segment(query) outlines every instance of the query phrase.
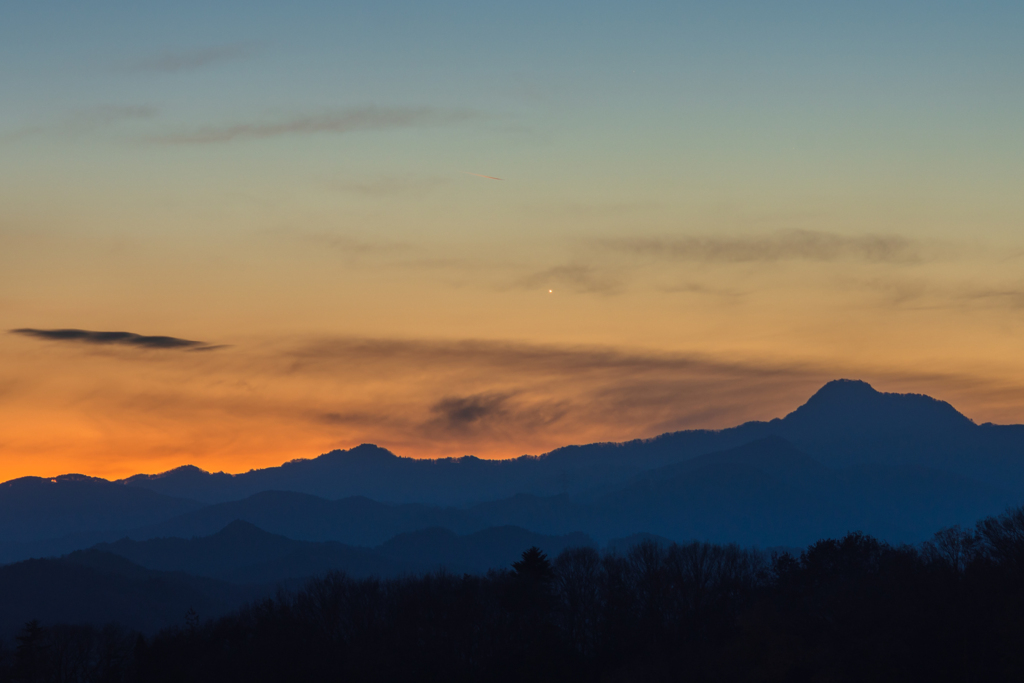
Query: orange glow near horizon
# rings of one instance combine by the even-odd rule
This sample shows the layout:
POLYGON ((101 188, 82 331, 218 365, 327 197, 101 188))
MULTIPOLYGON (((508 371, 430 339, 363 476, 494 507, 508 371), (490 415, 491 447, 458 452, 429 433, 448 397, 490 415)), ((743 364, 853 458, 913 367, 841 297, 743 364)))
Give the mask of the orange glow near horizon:
POLYGON ((1020 124, 1021 12, 1007 3, 981 11, 929 7, 927 23, 914 8, 851 4, 818 9, 753 3, 741 13, 715 3, 617 4, 583 17, 570 5, 545 7, 542 21, 515 3, 476 4, 468 11, 325 3, 284 12, 268 3, 206 10, 198 33, 185 6, 153 4, 128 13, 117 4, 7 3, 0 44, 0 479, 74 472, 113 478, 185 465, 237 473, 371 441, 403 456, 507 458, 585 442, 627 440, 685 428, 716 428, 784 416, 832 378, 863 379, 883 391, 928 393, 979 422, 1024 423, 1024 128, 1020 124), (118 338, 17 333, 68 329, 129 334, 118 338), (162 345, 142 337, 164 337, 204 343, 162 345))
POLYGON ((157 473, 190 463, 209 471, 241 472, 371 442, 410 458, 460 457, 502 458, 541 454, 563 445, 644 438, 679 429, 729 427, 750 420, 781 417, 800 405, 826 381, 840 377, 863 378, 882 391, 925 393, 947 400, 975 421, 1015 422, 1024 411, 1021 387, 992 378, 835 367, 802 363, 730 362, 705 356, 593 347, 467 342, 327 338, 233 347, 203 353, 129 349, 18 339, 11 335, 2 340, 8 357, 19 353, 23 376, 7 383, 1 479, 76 473, 115 479, 139 473, 157 473))

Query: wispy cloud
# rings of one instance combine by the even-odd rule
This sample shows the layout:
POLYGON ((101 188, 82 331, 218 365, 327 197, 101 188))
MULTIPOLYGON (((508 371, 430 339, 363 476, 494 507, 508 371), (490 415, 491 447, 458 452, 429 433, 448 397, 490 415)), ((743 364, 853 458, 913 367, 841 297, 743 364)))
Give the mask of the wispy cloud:
POLYGON ((108 125, 124 121, 153 119, 158 113, 157 108, 149 105, 118 105, 108 104, 77 111, 69 120, 69 125, 73 126, 94 128, 100 126, 108 125))
POLYGON ((335 186, 340 191, 373 197, 384 196, 390 197, 395 195, 426 192, 446 183, 443 178, 433 177, 401 176, 387 176, 371 180, 343 182, 335 186))
POLYGON ((623 287, 622 281, 616 276, 597 267, 588 265, 573 264, 556 266, 532 273, 514 282, 514 287, 526 289, 567 287, 572 291, 580 293, 613 294, 619 293, 623 287))
POLYGON ((712 287, 694 282, 685 282, 683 283, 659 286, 657 290, 666 293, 679 293, 705 295, 710 295, 724 297, 740 297, 744 293, 738 290, 712 287))
MULTIPOLYGON (((720 428, 750 420, 781 417, 799 405, 827 380, 850 376, 880 383, 879 388, 906 391, 925 386, 941 397, 961 383, 986 381, 938 374, 750 358, 725 359, 706 355, 581 346, 538 345, 496 341, 442 341, 344 338, 323 340, 281 350, 245 371, 273 384, 272 375, 302 387, 313 381, 320 388, 301 391, 306 396, 330 396, 331 407, 313 401, 301 411, 311 422, 334 427, 353 444, 365 441, 378 442, 400 453, 435 454, 541 452, 558 445, 596 440, 621 440, 687 428, 720 428), (337 384, 334 391, 325 391, 324 384, 337 384)), ((295 408, 282 405, 274 409, 283 415, 295 408)))
POLYGON ((118 126, 147 121, 156 118, 159 112, 157 108, 149 105, 137 104, 130 105, 122 104, 105 104, 73 111, 59 118, 26 126, 15 131, 6 137, 14 139, 41 134, 53 133, 75 137, 100 131, 118 126))
POLYGON ((230 45, 214 46, 190 50, 164 52, 141 60, 135 65, 137 69, 147 71, 169 73, 195 70, 220 63, 250 58, 260 53, 264 47, 260 44, 256 43, 239 43, 230 45))
POLYGON ((648 237, 606 240, 604 244, 607 248, 638 255, 669 259, 713 263, 742 263, 751 262, 856 260, 881 263, 919 263, 926 259, 923 246, 915 241, 901 236, 869 235, 849 236, 832 233, 803 230, 778 231, 768 235, 720 236, 648 237))
POLYGON ((321 248, 326 247, 352 256, 389 255, 409 253, 412 249, 411 245, 405 243, 368 240, 347 235, 342 235, 325 232, 299 233, 298 239, 321 248))
POLYGON ((493 417, 504 417, 507 413, 507 404, 511 394, 481 394, 463 397, 445 397, 430 407, 430 412, 436 415, 436 420, 449 429, 463 430, 468 427, 482 422, 493 417))
POLYGON ((92 331, 77 329, 51 329, 47 330, 26 328, 9 330, 12 333, 52 341, 73 342, 100 345, 119 345, 150 349, 180 349, 194 351, 207 351, 223 347, 208 344, 204 342, 165 336, 150 336, 120 331, 92 331))
POLYGON ((1006 288, 979 288, 966 290, 961 295, 964 301, 986 303, 993 307, 1015 309, 1024 309, 1024 287, 1008 287, 1006 288))
POLYGON ((205 127, 150 138, 155 142, 178 144, 211 144, 242 140, 263 139, 286 135, 329 133, 341 134, 359 131, 384 130, 428 126, 441 126, 479 118, 479 114, 469 111, 448 111, 425 107, 389 107, 367 106, 313 115, 304 115, 273 122, 247 122, 205 127))
POLYGON ((517 435, 545 430, 565 416, 568 411, 568 403, 539 400, 535 397, 522 403, 515 400, 516 392, 499 392, 495 393, 483 393, 465 396, 446 396, 429 407, 430 418, 422 426, 422 431, 432 439, 472 436, 487 436, 512 439, 517 435))
POLYGON ((876 294, 882 303, 896 308, 917 310, 938 309, 1014 311, 1024 309, 1024 287, 1018 282, 980 284, 976 282, 960 282, 939 278, 923 278, 878 277, 869 279, 847 278, 840 281, 845 290, 859 289, 876 294))

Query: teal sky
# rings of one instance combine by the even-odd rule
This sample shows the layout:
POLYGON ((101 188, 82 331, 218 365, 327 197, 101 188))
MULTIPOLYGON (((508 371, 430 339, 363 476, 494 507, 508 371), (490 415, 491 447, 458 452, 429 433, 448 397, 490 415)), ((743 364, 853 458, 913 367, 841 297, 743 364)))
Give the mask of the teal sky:
POLYGON ((253 159, 299 162, 305 172, 442 174, 452 168, 492 166, 530 185, 534 196, 622 196, 626 201, 708 199, 755 204, 800 200, 906 202, 927 197, 962 213, 965 192, 994 212, 1010 209, 1003 193, 1019 181, 1023 11, 1017 3, 785 3, 649 3, 638 7, 613 3, 383 3, 219 4, 214 12, 201 3, 145 8, 126 3, 54 4, 10 2, 0 34, 4 178, 47 173, 66 160, 69 145, 114 147, 89 153, 88 161, 120 180, 142 166, 194 162, 238 173, 253 159), (435 130, 363 142, 278 139, 214 150, 123 149, 140 142, 251 123, 282 123, 339 110, 365 107, 435 109, 437 118, 468 117, 435 130))

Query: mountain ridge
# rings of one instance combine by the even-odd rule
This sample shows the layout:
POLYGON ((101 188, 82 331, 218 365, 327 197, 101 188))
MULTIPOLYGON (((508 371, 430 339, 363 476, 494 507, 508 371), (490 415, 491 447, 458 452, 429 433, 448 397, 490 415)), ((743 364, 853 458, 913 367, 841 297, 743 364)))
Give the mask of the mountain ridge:
POLYGON ((947 403, 919 394, 882 393, 861 380, 830 381, 786 417, 719 430, 689 430, 625 442, 567 446, 545 454, 489 462, 472 456, 431 460, 406 459, 371 444, 242 474, 207 473, 193 466, 112 482, 79 474, 46 479, 29 477, 0 484, 0 561, 60 553, 123 537, 206 536, 238 518, 297 540, 373 546, 399 534, 437 527, 468 535, 488 526, 514 525, 547 535, 583 531, 602 539, 648 532, 682 541, 692 538, 772 545, 799 545, 805 538, 861 529, 898 543, 919 540, 919 534, 993 513, 1024 500, 1024 426, 977 425, 947 403))
POLYGON ((688 430, 622 442, 605 442, 561 447, 540 455, 486 461, 472 456, 431 459, 405 458, 372 444, 331 451, 315 458, 293 460, 279 466, 236 474, 208 473, 190 466, 155 475, 135 475, 116 483, 154 490, 169 495, 193 497, 209 503, 240 499, 262 490, 295 490, 331 499, 360 494, 384 502, 412 502, 465 505, 527 492, 542 495, 585 492, 633 476, 645 470, 734 447, 768 436, 780 436, 828 466, 845 466, 874 462, 937 466, 996 485, 1008 484, 1024 491, 1024 425, 977 425, 948 403, 922 394, 880 393, 864 381, 840 379, 827 382, 803 404, 781 418, 746 423, 722 430, 688 430))
POLYGON ((243 500, 216 504, 130 533, 131 538, 208 536, 235 519, 242 519, 272 533, 307 541, 335 541, 352 545, 375 546, 398 534, 439 527, 467 535, 486 528, 511 525, 546 534, 563 534, 580 530, 601 541, 646 531, 683 542, 691 539, 793 546, 819 538, 861 529, 896 542, 916 542, 932 530, 997 512, 1018 499, 1010 492, 947 472, 909 465, 867 464, 840 469, 827 467, 780 437, 772 436, 736 447, 644 472, 621 482, 618 487, 591 495, 538 495, 526 493, 464 507, 382 503, 358 496, 331 501, 299 492, 263 492, 243 500))

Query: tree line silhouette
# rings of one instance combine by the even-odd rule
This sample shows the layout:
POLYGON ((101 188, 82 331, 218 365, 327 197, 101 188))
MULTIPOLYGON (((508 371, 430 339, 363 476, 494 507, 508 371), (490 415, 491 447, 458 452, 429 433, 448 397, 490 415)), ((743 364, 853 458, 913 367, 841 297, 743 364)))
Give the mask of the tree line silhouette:
POLYGON ((666 545, 643 541, 622 554, 601 554, 589 547, 566 550, 553 559, 532 547, 510 569, 460 577, 443 571, 401 578, 355 580, 336 572, 312 579, 300 590, 250 604, 226 617, 204 621, 191 609, 177 626, 150 638, 115 627, 27 624, 13 641, 0 648, 0 681, 50 682, 309 681, 927 681, 1024 681, 1024 507, 979 522, 974 529, 947 528, 920 546, 893 546, 859 533, 817 542, 798 556, 700 542, 666 545))

